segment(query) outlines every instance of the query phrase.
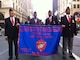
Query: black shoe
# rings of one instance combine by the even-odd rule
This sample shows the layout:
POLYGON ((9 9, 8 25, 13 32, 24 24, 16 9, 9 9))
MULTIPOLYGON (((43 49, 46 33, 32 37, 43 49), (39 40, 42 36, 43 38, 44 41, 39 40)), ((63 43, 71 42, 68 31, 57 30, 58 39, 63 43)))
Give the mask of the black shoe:
POLYGON ((20 58, 17 56, 14 58, 17 60, 20 58))
POLYGON ((71 57, 69 58, 76 60, 74 56, 73 55, 68 57, 71 57))
POLYGON ((12 60, 12 56, 11 58, 10 56, 8 60, 12 60))
POLYGON ((61 57, 65 60, 66 60, 66 56, 61 57))

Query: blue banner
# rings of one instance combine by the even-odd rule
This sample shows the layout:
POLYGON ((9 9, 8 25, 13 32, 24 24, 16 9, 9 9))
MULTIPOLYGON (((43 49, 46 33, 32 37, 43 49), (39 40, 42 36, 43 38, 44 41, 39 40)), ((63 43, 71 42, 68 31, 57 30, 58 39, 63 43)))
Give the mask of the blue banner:
POLYGON ((30 25, 21 25, 20 28, 19 45, 19 54, 23 54, 37 56, 46 56, 50 55, 58 53, 57 52, 59 43, 62 32, 62 26, 44 26, 30 25))

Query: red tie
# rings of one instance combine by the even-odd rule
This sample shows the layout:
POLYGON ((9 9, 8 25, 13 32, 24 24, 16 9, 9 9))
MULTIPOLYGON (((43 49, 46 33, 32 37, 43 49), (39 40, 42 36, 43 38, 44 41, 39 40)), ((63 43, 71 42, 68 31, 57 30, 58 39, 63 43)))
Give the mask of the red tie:
POLYGON ((52 19, 50 19, 50 24, 52 21, 52 19))
POLYGON ((68 16, 68 17, 68 21, 70 24, 71 20, 70 16, 68 16))
POLYGON ((37 22, 34 23, 37 24, 37 22))
POLYGON ((12 17, 12 25, 14 25, 14 21, 12 17))
POLYGON ((51 23, 52 22, 52 18, 49 18, 49 22, 51 23))

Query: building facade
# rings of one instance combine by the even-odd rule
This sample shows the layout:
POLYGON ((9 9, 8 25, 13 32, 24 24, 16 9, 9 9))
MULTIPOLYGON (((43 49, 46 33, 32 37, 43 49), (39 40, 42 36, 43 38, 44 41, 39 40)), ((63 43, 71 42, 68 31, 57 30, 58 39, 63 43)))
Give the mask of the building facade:
POLYGON ((66 8, 69 7, 70 7, 71 11, 70 9, 71 12, 71 15, 75 16, 76 24, 77 22, 77 28, 78 26, 80 30, 80 0, 58 0, 58 12, 60 16, 60 17, 64 15, 65 13, 66 8))
POLYGON ((22 23, 25 22, 26 18, 27 20, 27 0, 0 0, 0 25, 3 25, 4 23, 4 19, 8 17, 9 17, 9 9, 12 8, 14 10, 15 14, 15 16, 19 18, 20 19, 20 23, 21 21, 22 23))
POLYGON ((72 7, 72 14, 76 13, 80 13, 80 0, 73 0, 72 7))
POLYGON ((31 0, 27 0, 27 7, 28 11, 27 9, 28 17, 29 15, 32 19, 33 13, 32 1, 31 0))
POLYGON ((57 10, 58 12, 58 1, 60 0, 53 0, 53 13, 54 15, 57 10))
POLYGON ((65 13, 65 11, 67 7, 70 7, 71 11, 71 15, 73 15, 77 12, 78 13, 80 13, 80 0, 58 0, 58 11, 60 15, 66 14, 65 13))

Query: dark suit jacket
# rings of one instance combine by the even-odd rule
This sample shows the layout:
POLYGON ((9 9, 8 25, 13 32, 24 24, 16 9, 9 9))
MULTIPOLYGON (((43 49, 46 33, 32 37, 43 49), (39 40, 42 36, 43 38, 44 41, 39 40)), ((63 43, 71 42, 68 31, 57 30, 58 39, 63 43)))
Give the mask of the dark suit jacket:
POLYGON ((33 17, 30 21, 30 24, 40 25, 40 21, 37 17, 37 24, 35 24, 35 21, 33 17))
POLYGON ((11 17, 5 19, 5 36, 8 36, 9 39, 13 39, 18 38, 18 30, 19 30, 16 26, 17 22, 20 23, 19 19, 17 18, 15 18, 15 25, 13 27, 10 19, 10 18, 11 17))
POLYGON ((58 22, 57 16, 52 16, 52 22, 49 21, 49 19, 48 17, 45 21, 45 25, 58 25, 59 21, 58 22))
POLYGON ((76 23, 75 18, 71 16, 71 23, 68 22, 66 15, 62 17, 61 18, 61 24, 66 26, 63 28, 62 36, 65 37, 73 37, 74 34, 78 34, 76 32, 76 23))

